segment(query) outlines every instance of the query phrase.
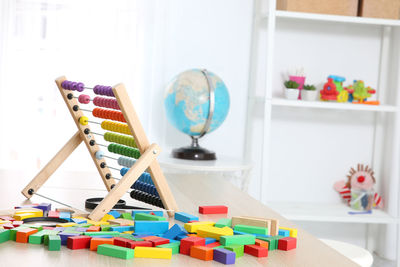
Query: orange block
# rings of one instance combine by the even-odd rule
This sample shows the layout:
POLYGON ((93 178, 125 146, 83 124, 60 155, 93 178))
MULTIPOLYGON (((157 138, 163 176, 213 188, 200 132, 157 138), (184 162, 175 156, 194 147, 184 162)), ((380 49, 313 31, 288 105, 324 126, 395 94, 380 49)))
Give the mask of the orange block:
POLYGON ((203 246, 192 246, 190 249, 190 256, 201 260, 208 261, 213 260, 213 248, 211 248, 203 246))
POLYGON ((199 236, 196 234, 188 234, 188 236, 197 237, 199 236))
POLYGON ((148 241, 160 238, 159 236, 148 236, 144 237, 140 237, 140 239, 142 239, 146 241, 148 241))
POLYGON ((95 251, 97 251, 97 247, 102 244, 109 244, 113 245, 114 239, 112 238, 92 238, 90 244, 90 250, 95 251))
POLYGON ((101 226, 90 226, 87 230, 87 232, 99 232, 101 228, 99 227, 101 226))
POLYGON ((16 242, 23 243, 28 243, 29 236, 39 231, 37 229, 29 228, 19 230, 16 234, 16 242))
POLYGON ((269 243, 266 241, 261 240, 257 239, 255 239, 255 245, 256 245, 267 248, 268 250, 269 246, 269 243))

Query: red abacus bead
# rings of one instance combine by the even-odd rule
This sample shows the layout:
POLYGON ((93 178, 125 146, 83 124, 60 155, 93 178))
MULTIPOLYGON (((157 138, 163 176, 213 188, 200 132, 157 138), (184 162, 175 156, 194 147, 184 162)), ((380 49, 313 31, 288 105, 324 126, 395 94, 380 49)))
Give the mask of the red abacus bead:
POLYGON ((80 96, 79 94, 78 101, 83 104, 88 104, 90 101, 90 96, 88 95, 81 94, 80 96))

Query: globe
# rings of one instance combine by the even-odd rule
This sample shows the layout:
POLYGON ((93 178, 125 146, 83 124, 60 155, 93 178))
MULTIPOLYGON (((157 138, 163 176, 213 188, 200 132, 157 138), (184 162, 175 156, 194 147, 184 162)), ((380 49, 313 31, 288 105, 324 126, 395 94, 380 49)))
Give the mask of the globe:
POLYGON ((164 104, 168 121, 178 130, 188 135, 192 138, 192 146, 185 148, 191 150, 180 154, 174 151, 173 156, 186 159, 215 159, 215 155, 207 155, 207 152, 214 153, 198 147, 198 139, 206 134, 215 130, 223 123, 227 116, 229 110, 230 102, 229 94, 226 86, 222 79, 212 72, 202 69, 192 69, 183 72, 174 77, 167 87, 164 100, 164 104))

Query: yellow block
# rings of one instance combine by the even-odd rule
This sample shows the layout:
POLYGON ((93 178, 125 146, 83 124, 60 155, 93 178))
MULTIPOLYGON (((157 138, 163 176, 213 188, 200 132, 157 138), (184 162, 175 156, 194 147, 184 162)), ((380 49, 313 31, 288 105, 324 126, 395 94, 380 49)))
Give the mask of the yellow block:
POLYGON ((209 221, 204 221, 202 222, 185 223, 184 225, 184 227, 188 232, 195 233, 196 233, 198 228, 204 226, 214 226, 215 224, 215 222, 209 221))
POLYGON ((229 227, 225 227, 221 228, 210 226, 204 226, 197 229, 197 235, 201 237, 208 237, 218 239, 219 241, 221 236, 233 235, 233 229, 229 227))
POLYGON ((122 234, 132 234, 135 232, 133 231, 124 231, 126 232, 122 232, 122 234))
POLYGON ((58 227, 70 227, 77 226, 78 224, 70 222, 66 223, 61 223, 55 225, 58 227))
POLYGON ((167 259, 171 259, 172 255, 172 250, 171 248, 167 248, 147 247, 135 247, 134 252, 134 257, 137 258, 150 258, 167 259))
POLYGON ((87 222, 89 224, 91 224, 95 226, 105 225, 109 225, 109 222, 99 221, 93 221, 88 219, 87 222))
POLYGON ((73 216, 72 219, 79 219, 83 220, 87 220, 89 219, 81 216, 73 216))
POLYGON ((109 214, 105 214, 103 218, 100 220, 103 222, 108 222, 106 221, 111 220, 115 219, 115 217, 109 214))
POLYGON ((291 232, 289 233, 290 237, 297 237, 297 229, 284 227, 280 227, 278 228, 284 230, 288 230, 291 232))
POLYGON ((0 220, 0 226, 2 224, 6 224, 11 223, 11 221, 5 220, 0 220))
POLYGON ((16 209, 14 215, 29 214, 35 214, 37 218, 38 217, 43 217, 43 210, 34 208, 26 208, 22 209, 16 209))
POLYGON ((41 216, 36 215, 38 214, 32 213, 21 213, 23 214, 16 215, 15 214, 13 218, 16 220, 20 221, 27 218, 39 217, 43 217, 41 216))

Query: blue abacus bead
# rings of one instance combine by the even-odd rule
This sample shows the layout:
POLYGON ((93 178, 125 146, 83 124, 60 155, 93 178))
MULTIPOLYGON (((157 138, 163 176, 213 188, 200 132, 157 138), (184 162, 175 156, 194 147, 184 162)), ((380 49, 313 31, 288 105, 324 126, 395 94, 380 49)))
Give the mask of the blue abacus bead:
POLYGON ((77 91, 82 92, 84 89, 84 84, 82 82, 78 82, 80 83, 77 83, 77 91))
POLYGON ((96 152, 95 151, 95 155, 96 159, 100 159, 99 160, 104 158, 104 152, 100 150, 96 152))
POLYGON ((124 176, 129 170, 129 168, 122 168, 120 171, 121 176, 124 176))

